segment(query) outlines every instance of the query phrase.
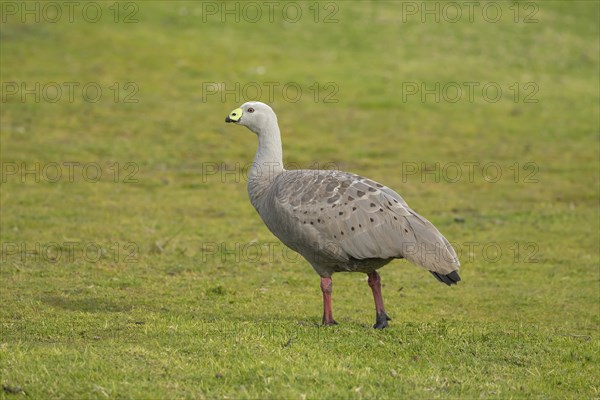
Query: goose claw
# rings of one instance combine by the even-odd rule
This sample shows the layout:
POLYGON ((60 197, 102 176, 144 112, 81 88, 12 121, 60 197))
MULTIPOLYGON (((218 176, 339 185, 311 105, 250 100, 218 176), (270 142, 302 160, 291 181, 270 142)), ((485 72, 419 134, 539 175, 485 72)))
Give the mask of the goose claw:
POLYGON ((374 329, 383 329, 388 326, 387 320, 388 321, 392 320, 391 319, 385 312, 381 312, 383 313, 378 314, 376 318, 376 322, 373 326, 374 329))

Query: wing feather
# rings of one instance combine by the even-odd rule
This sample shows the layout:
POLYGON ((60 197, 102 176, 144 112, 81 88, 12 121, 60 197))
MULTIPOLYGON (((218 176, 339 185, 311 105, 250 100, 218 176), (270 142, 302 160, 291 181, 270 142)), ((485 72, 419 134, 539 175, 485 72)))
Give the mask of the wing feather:
POLYGON ((289 211, 289 218, 298 222, 314 237, 319 241, 334 244, 349 257, 359 260, 375 258, 404 258, 433 272, 447 274, 458 269, 459 264, 455 251, 446 239, 429 221, 412 210, 400 195, 384 185, 357 175, 336 171, 318 171, 297 170, 285 172, 290 175, 276 192, 276 201, 280 209, 289 211))

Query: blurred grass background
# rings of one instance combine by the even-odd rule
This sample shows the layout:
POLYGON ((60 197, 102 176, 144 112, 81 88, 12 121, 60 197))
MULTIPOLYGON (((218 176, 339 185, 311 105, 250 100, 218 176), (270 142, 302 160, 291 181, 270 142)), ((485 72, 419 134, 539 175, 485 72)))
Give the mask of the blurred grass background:
POLYGON ((0 345, 3 397, 19 389, 35 397, 339 398, 452 397, 598 397, 599 237, 599 4, 586 1, 478 2, 470 22, 466 5, 457 23, 446 1, 427 3, 440 13, 425 15, 422 2, 283 2, 273 10, 273 22, 265 5, 257 22, 245 2, 81 2, 69 23, 64 7, 59 22, 43 2, 2 2, 1 47, 1 258, 2 340, 0 345), (430 219, 460 250, 464 283, 449 291, 416 267, 398 261, 382 270, 386 308, 394 320, 386 332, 372 332, 372 299, 364 275, 335 275, 334 307, 338 328, 319 330, 321 306, 317 275, 307 263, 291 258, 265 228, 248 201, 243 171, 254 155, 257 138, 247 130, 224 125, 224 116, 245 101, 241 88, 255 82, 278 115, 284 143, 284 161, 296 167, 332 166, 367 176, 396 189, 412 207, 430 219), (455 82, 465 91, 457 102, 406 94, 408 86, 433 88, 455 82), (56 103, 41 88, 67 82, 78 83, 71 102, 64 91, 56 103), (93 184, 80 166, 74 166, 72 181, 65 163, 99 166, 101 177, 93 184), (102 97, 94 103, 84 100, 81 88, 91 82, 102 88, 102 97), (503 94, 496 103, 485 99, 480 88, 489 83, 500 85, 503 94), (103 11, 96 23, 87 22, 81 11, 89 3, 103 11), (480 167, 492 163, 501 169, 498 181, 490 184, 480 167), (292 102, 280 91, 287 83, 302 88, 298 102, 292 102), (455 182, 442 170, 453 162, 462 167, 462 178, 455 182), (503 16, 493 24, 481 11, 486 7, 499 7, 503 16), (56 162, 63 177, 52 183, 43 169, 56 162), (103 249, 98 260, 87 258, 83 249, 89 242, 103 249), (40 86, 40 100, 13 87, 15 83, 29 89, 40 86), (38 3, 40 22, 21 11, 38 3), (468 100, 464 82, 477 82, 473 101, 468 100), (466 163, 475 163, 472 180, 466 163), (69 258, 69 242, 78 246, 69 258), (270 100, 268 84, 277 85, 270 100), (257 259, 245 251, 262 251, 257 259), (231 92, 212 92, 216 85, 231 92), (303 14, 293 23, 296 8, 303 14))

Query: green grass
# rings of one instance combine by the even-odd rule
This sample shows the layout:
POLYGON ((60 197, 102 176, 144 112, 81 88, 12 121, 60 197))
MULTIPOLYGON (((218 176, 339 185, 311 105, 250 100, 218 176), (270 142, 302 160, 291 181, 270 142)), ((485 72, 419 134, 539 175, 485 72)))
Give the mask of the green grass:
MULTIPOLYGON (((266 12, 257 24, 202 16, 202 3, 138 2, 137 23, 114 23, 110 3, 102 3, 103 19, 89 24, 76 12, 74 22, 38 23, 10 15, 1 25, 1 155, 3 175, 1 184, 0 355, 2 398, 118 398, 600 398, 599 306, 599 5, 588 1, 536 1, 538 23, 513 23, 512 2, 500 2, 504 15, 499 23, 488 23, 476 12, 474 21, 420 23, 420 16, 403 15, 401 2, 337 2, 336 23, 323 23, 329 2, 321 2, 320 22, 315 24, 309 2, 298 2, 305 14, 297 24, 284 21, 280 11, 269 23, 266 12), (256 137, 245 129, 224 125, 224 117, 244 100, 240 94, 206 95, 202 84, 223 81, 228 89, 251 82, 298 83, 304 92, 298 103, 289 102, 276 90, 273 102, 283 134, 285 161, 294 166, 335 166, 379 180, 400 192, 411 206, 430 219, 460 250, 462 283, 450 289, 439 284, 427 272, 399 260, 381 270, 387 312, 393 319, 388 330, 373 331, 374 309, 365 275, 334 274, 333 308, 338 327, 319 328, 322 309, 318 277, 307 263, 286 251, 264 226, 248 202, 243 172, 254 155, 256 137), (496 83, 504 90, 499 102, 487 102, 477 90, 474 101, 447 102, 402 95, 403 83, 428 85, 469 82, 496 83), (28 88, 53 82, 97 82, 104 95, 96 104, 84 101, 77 89, 74 101, 39 102, 7 93, 9 82, 25 83, 28 88), (500 169, 497 182, 487 182, 481 168, 489 164, 500 169), (524 103, 529 81, 537 85, 536 103, 524 103), (330 81, 338 88, 334 103, 323 101, 330 81), (126 82, 137 84, 136 103, 123 102, 131 90, 126 82), (462 166, 462 178, 453 183, 450 162, 462 166), (51 183, 53 163, 60 165, 64 176, 51 183), (37 162, 41 171, 21 176, 22 167, 35 168, 37 162), (97 183, 88 182, 98 166, 102 173, 97 183), (117 103, 110 88, 117 81, 120 91, 117 103), (520 91, 516 102, 510 87, 517 81, 520 91), (66 163, 77 162, 70 180, 66 163), (466 163, 476 163, 471 179, 466 163), (314 102, 314 82, 321 87, 314 102)), ((520 1, 521 19, 532 10, 520 1)), ((121 2, 120 20, 130 10, 121 2)))

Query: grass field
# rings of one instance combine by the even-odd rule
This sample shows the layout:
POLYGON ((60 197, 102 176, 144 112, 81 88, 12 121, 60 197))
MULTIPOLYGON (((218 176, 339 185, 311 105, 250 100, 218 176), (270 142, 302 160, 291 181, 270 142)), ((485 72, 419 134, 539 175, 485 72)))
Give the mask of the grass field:
POLYGON ((1 283, 0 398, 279 398, 302 399, 339 398, 600 398, 599 115, 599 3, 594 1, 478 2, 472 8, 459 2, 405 2, 338 1, 277 3, 195 2, 80 2, 70 11, 63 2, 2 2, 1 33, 1 283), (421 269, 399 260, 380 270, 390 328, 373 331, 375 315, 371 292, 363 274, 334 274, 333 309, 340 326, 320 328, 322 308, 318 277, 307 263, 286 250, 267 230, 247 199, 245 178, 256 147, 256 136, 245 129, 224 124, 225 115, 246 100, 259 98, 277 111, 283 137, 285 162, 292 168, 338 168, 370 177, 397 190, 412 207, 432 221, 459 250, 463 283, 447 288, 421 269))

